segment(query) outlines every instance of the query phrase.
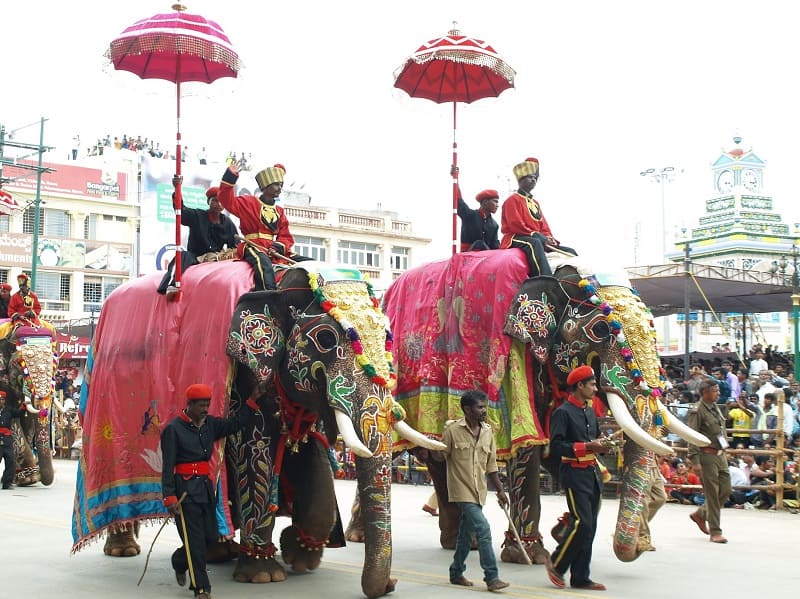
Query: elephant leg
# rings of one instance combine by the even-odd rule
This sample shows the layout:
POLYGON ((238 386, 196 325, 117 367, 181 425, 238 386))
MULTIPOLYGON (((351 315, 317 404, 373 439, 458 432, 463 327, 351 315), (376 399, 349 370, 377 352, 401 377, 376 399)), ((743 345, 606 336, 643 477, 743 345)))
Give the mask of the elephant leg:
POLYGON ((351 509, 351 518, 345 533, 346 540, 351 542, 360 543, 364 543, 364 529, 359 494, 356 492, 351 509))
POLYGON ((445 549, 455 549, 461 515, 458 505, 449 501, 448 497, 446 463, 429 457, 425 462, 437 494, 439 505, 440 546, 445 549))
MULTIPOLYGON (((524 448, 518 451, 516 456, 508 462, 509 492, 510 511, 513 522, 517 529, 524 549, 533 563, 544 564, 550 555, 544 547, 542 537, 539 531, 539 525, 541 513, 540 477, 542 445, 524 448)), ((501 560, 510 563, 527 564, 521 548, 510 530, 506 532, 501 553, 501 560)))
POLYGON ((329 543, 342 546, 342 535, 333 483, 333 475, 327 449, 319 443, 313 440, 303 446, 300 452, 284 458, 283 471, 285 475, 286 486, 284 495, 291 507, 292 517, 292 525, 282 530, 280 542, 283 561, 295 571, 300 573, 316 569, 320 564, 324 548, 329 543), (338 531, 334 529, 338 521, 338 531))
POLYGON ((32 449, 32 445, 30 441, 33 437, 25 427, 21 427, 16 421, 12 425, 14 443, 15 465, 16 463, 15 483, 18 486, 29 486, 39 482, 40 478, 38 465, 32 449))
POLYGON ((263 411, 255 415, 251 424, 242 431, 240 436, 230 436, 225 450, 236 465, 237 494, 241 510, 241 521, 239 555, 233 577, 238 582, 266 583, 286 580, 286 571, 274 557, 277 550, 272 541, 275 513, 271 508, 273 477, 273 459, 277 436, 275 423, 267 419, 263 411))
POLYGON ((141 552, 141 548, 136 539, 136 534, 138 531, 138 522, 136 526, 130 524, 121 526, 115 530, 108 533, 103 550, 105 555, 113 557, 132 557, 137 555, 141 552))

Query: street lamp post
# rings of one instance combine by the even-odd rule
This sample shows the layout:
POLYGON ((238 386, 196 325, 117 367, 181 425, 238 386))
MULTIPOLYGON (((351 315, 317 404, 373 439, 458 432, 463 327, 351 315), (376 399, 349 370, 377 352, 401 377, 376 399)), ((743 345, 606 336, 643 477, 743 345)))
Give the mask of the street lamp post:
MULTIPOLYGON (((800 332, 798 318, 800 310, 800 273, 798 273, 798 260, 800 257, 800 249, 795 242, 791 246, 792 269, 791 283, 793 292, 791 297, 792 301, 793 341, 793 366, 795 380, 800 380, 800 332)), ((780 273, 785 284, 788 280, 786 276, 786 272, 789 265, 786 255, 781 255, 780 259, 773 261, 770 270, 774 275, 780 273)))
MULTIPOLYGON (((661 261, 666 263, 667 247, 666 213, 665 202, 665 184, 674 181, 675 169, 672 165, 659 168, 649 168, 640 172, 640 176, 649 177, 651 181, 659 183, 661 195, 661 261)), ((664 351, 668 352, 670 348, 671 335, 670 328, 670 316, 663 317, 664 333, 664 351)))

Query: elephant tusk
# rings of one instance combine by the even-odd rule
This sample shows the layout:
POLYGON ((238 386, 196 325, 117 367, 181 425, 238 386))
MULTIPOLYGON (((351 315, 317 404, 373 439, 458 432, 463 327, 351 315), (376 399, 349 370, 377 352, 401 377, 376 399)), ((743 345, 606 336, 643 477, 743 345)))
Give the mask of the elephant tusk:
POLYGON ((56 406, 60 413, 64 413, 67 411, 66 410, 63 405, 54 394, 53 397, 53 402, 55 406, 56 406))
POLYGON ((373 453, 361 441, 357 435, 351 420, 345 414, 338 410, 335 410, 335 416, 336 422, 345 445, 351 449, 357 456, 364 458, 369 458, 373 457, 373 453))
POLYGON ((622 398, 614 392, 607 392, 607 400, 612 413, 619 426, 629 437, 633 442, 642 447, 659 455, 670 455, 674 452, 671 448, 654 438, 642 429, 640 425, 635 421, 628 410, 626 405, 622 398))
POLYGON ((36 415, 40 414, 39 413, 39 410, 34 407, 31 402, 25 402, 25 407, 29 413, 36 415))
POLYGON ((705 436, 686 425, 674 414, 668 411, 661 401, 657 399, 658 409, 669 415, 665 420, 665 424, 666 428, 680 437, 689 443, 698 447, 702 447, 710 445, 710 440, 705 436))
POLYGON ((394 425, 395 430, 400 436, 414 444, 423 447, 436 451, 442 451, 446 449, 446 445, 438 441, 427 437, 412 427, 404 421, 397 421, 394 425))

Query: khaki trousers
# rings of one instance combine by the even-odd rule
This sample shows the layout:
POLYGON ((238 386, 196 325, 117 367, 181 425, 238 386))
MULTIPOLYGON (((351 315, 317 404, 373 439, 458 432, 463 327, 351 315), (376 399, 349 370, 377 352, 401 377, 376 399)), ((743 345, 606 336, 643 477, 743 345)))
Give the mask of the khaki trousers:
POLYGON ((720 515, 721 509, 731 494, 731 485, 729 467, 724 454, 719 455, 700 453, 698 457, 702 468, 702 484, 706 502, 697 511, 698 515, 708 522, 710 535, 721 535, 720 515))

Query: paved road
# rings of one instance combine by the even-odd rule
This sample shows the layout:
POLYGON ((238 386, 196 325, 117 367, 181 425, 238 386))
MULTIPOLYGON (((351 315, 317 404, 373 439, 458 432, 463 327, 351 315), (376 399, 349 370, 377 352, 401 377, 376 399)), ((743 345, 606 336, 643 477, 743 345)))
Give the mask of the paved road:
MULTIPOLYGON (((606 598, 644 597, 648 599, 755 597, 774 590, 795 593, 800 586, 800 569, 795 567, 800 515, 726 509, 723 513, 723 526, 729 545, 711 545, 688 519, 690 507, 668 503, 651 526, 657 550, 632 563, 621 563, 612 555, 611 536, 616 515, 616 501, 605 500, 594 550, 592 576, 609 587, 606 598)), ((135 586, 144 566, 144 557, 158 528, 144 527, 141 538, 144 553, 137 558, 113 559, 104 556, 99 542, 71 557, 70 517, 77 462, 62 460, 56 462, 56 482, 49 489, 39 486, 0 492, 0 599, 9 597, 31 599, 55 597, 164 598, 191 598, 190 592, 175 585, 168 558, 178 541, 174 526, 169 525, 156 542, 142 587, 135 586)), ((468 597, 467 593, 486 592, 481 584, 469 590, 448 585, 447 569, 452 553, 439 548, 437 520, 420 509, 432 488, 398 485, 393 488, 394 574, 400 580, 394 596, 433 599, 468 597)), ((233 564, 211 565, 214 598, 308 598, 325 593, 337 598, 359 598, 363 546, 351 543, 344 549, 326 550, 321 568, 312 573, 291 576, 283 584, 247 585, 232 582, 233 564)), ((542 567, 500 564, 500 576, 513 584, 503 595, 522 598, 597 597, 598 593, 556 590, 547 580, 542 567)), ((543 498, 543 521, 551 525, 564 510, 564 497, 550 496, 543 498)), ((354 481, 336 481, 341 510, 346 514, 355 492, 354 481)), ((505 516, 495 503, 486 508, 498 547, 505 516)), ((467 575, 479 583, 481 576, 476 552, 469 557, 467 575)), ((289 521, 281 518, 278 525, 281 529, 289 521)))

